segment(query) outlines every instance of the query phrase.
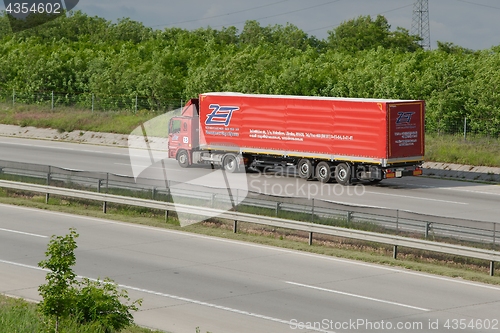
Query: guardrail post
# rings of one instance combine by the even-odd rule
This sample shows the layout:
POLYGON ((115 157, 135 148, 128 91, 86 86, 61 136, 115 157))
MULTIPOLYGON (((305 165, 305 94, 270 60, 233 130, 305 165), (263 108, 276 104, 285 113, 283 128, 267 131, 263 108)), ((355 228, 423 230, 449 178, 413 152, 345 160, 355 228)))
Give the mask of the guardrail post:
POLYGON ((313 242, 313 232, 309 232, 309 245, 311 246, 313 242))
MULTIPOLYGON (((51 170, 51 166, 47 167, 49 168, 49 172, 47 174, 46 183, 48 187, 50 184, 51 170)), ((49 193, 46 193, 45 202, 47 204, 49 203, 49 199, 50 195, 49 193)))
POLYGON ((108 193, 109 189, 109 173, 106 173, 106 193, 108 193))
POLYGON ((494 261, 491 261, 490 264, 490 276, 494 276, 494 261))
POLYGON ((425 239, 427 239, 428 238, 430 229, 431 229, 432 223, 428 222, 426 223, 425 232, 425 239))
POLYGON ((234 220, 233 228, 233 232, 236 233, 237 233, 237 227, 238 221, 236 220, 234 220))
POLYGON ((276 204, 276 217, 279 217, 280 208, 281 204, 282 203, 278 202, 276 204))
MULTIPOLYGON (((493 247, 495 247, 496 243, 496 224, 497 223, 493 222, 493 247)), ((0 171, 1 173, 1 169, 0 171)))
POLYGON ((156 192, 157 191, 155 186, 154 188, 153 186, 152 191, 152 200, 155 200, 156 192))
POLYGON ((165 221, 168 222, 169 214, 169 210, 166 210, 165 213, 165 221))
POLYGON ((399 246, 395 245, 393 247, 393 259, 397 259, 398 251, 398 247, 399 246))
POLYGON ((213 195, 212 193, 211 200, 211 208, 214 208, 215 206, 216 196, 215 192, 213 195))
POLYGON ((107 212, 107 203, 105 200, 103 203, 103 213, 106 214, 107 212))
POLYGON ((101 191, 101 179, 98 179, 97 190, 98 193, 102 192, 101 191))
POLYGON ((348 224, 351 223, 352 219, 352 215, 353 213, 349 211, 347 213, 347 222, 348 224))
POLYGON ((396 210, 396 231, 398 234, 399 230, 399 210, 400 209, 396 210))
POLYGON ((311 214, 311 222, 314 222, 314 198, 312 198, 311 214))

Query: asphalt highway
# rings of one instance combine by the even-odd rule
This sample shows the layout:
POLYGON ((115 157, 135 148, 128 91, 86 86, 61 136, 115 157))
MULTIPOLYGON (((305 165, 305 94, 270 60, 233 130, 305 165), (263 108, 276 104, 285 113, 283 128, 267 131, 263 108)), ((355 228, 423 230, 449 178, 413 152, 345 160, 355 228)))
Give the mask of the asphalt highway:
MULTIPOLYGON (((304 203, 313 198, 348 204, 404 210, 424 214, 491 222, 499 222, 500 210, 500 186, 460 181, 445 180, 422 177, 406 177, 401 179, 385 180, 377 185, 364 184, 346 187, 336 184, 322 184, 316 181, 306 181, 298 178, 288 171, 281 174, 246 174, 244 180, 238 185, 245 190, 278 196, 304 198, 304 203)), ((0 142, 1 160, 35 163, 88 171, 108 172, 123 175, 133 175, 128 149, 101 146, 1 137, 0 142)), ((165 174, 170 181, 185 182, 200 178, 209 179, 207 185, 216 187, 225 185, 220 178, 210 176, 212 169, 204 167, 180 168, 175 160, 170 159, 164 160, 165 170, 159 162, 150 166, 150 160, 136 156, 133 163, 144 171, 139 177, 157 179, 159 187, 165 183, 165 174)))
POLYGON ((65 235, 72 226, 79 232, 76 272, 80 277, 99 278, 110 277, 129 292, 132 299, 143 298, 143 306, 134 316, 138 324, 171 332, 194 332, 197 326, 204 332, 224 333, 335 332, 491 332, 500 330, 500 288, 493 286, 413 272, 402 269, 316 255, 252 244, 148 227, 24 208, 0 205, 0 292, 32 299, 39 299, 37 287, 44 282, 45 272, 36 267, 42 259, 51 235, 65 235))

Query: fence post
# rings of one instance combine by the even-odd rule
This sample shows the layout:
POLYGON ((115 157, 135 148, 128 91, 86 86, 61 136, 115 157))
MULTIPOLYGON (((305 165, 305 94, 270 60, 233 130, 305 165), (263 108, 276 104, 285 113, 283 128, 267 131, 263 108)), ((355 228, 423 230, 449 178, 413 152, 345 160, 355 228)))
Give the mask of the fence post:
POLYGON ((135 102, 135 113, 137 113, 138 105, 138 96, 136 93, 135 102))
POLYGON ((92 92, 92 114, 94 111, 94 95, 92 92))
POLYGON ((12 100, 13 104, 12 104, 14 108, 15 104, 15 89, 13 89, 12 100))
POLYGON ((398 247, 399 246, 395 245, 393 247, 393 259, 397 259, 398 251, 398 247))
POLYGON ((309 232, 309 245, 311 246, 313 242, 313 232, 309 232))
POLYGON ((234 220, 233 228, 233 232, 236 233, 237 233, 237 227, 238 221, 236 220, 234 220))
POLYGON ((467 117, 465 117, 464 120, 464 141, 466 141, 467 137, 467 117))
POLYGON ((491 261, 490 264, 490 276, 494 276, 494 271, 495 267, 494 266, 495 262, 493 261, 491 261))
POLYGON ((53 111, 54 107, 54 93, 52 90, 51 95, 51 108, 53 111))

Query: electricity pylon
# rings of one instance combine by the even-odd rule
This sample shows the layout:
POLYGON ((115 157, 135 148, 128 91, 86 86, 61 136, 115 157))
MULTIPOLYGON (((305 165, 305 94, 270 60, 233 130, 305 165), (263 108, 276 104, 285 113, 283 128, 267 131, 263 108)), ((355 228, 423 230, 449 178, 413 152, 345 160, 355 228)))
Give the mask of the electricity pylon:
POLYGON ((429 12, 428 0, 415 0, 413 10, 413 17, 412 22, 411 33, 420 37, 422 39, 419 43, 423 49, 430 50, 431 46, 430 35, 429 12))

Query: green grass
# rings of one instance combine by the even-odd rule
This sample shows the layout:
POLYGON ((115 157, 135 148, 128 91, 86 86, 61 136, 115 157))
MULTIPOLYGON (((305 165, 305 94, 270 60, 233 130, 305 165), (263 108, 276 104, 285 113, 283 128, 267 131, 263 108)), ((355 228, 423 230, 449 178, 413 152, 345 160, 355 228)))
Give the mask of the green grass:
POLYGON ((473 136, 469 136, 465 141, 463 136, 445 135, 428 135, 426 137, 426 160, 430 161, 461 164, 483 166, 500 167, 500 138, 492 138, 473 136))
POLYGON ((90 110, 66 107, 58 108, 52 110, 48 107, 32 105, 20 105, 13 107, 10 105, 0 103, 0 123, 21 126, 31 126, 41 128, 49 128, 56 129, 60 132, 70 132, 75 130, 101 132, 108 133, 129 134, 138 126, 146 121, 159 115, 158 113, 142 111, 135 114, 129 111, 99 111, 93 112, 90 110))
MULTIPOLYGON (((0 333, 30 333, 53 332, 53 326, 43 318, 37 310, 37 304, 18 299, 7 297, 0 294, 0 333)), ((103 333, 102 329, 93 325, 80 325, 70 320, 61 322, 59 333, 103 333)), ((144 328, 139 327, 134 325, 121 331, 121 333, 161 333, 161 331, 154 331, 144 328)))

